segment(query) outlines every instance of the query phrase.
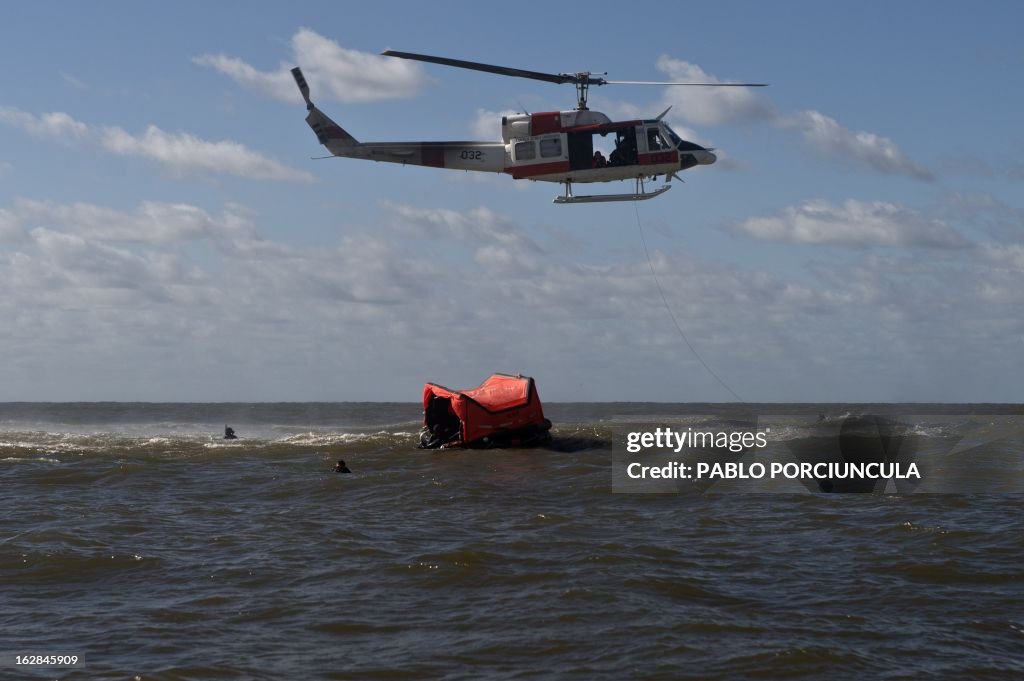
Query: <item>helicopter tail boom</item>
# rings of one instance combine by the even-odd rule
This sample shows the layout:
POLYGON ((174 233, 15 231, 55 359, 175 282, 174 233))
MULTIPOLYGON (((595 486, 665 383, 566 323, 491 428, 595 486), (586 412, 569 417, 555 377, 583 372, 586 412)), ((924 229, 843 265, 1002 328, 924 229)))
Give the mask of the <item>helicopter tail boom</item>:
POLYGON ((319 140, 334 156, 431 167, 492 172, 504 172, 506 151, 504 142, 453 141, 449 142, 373 142, 361 143, 315 106, 311 100, 309 87, 299 67, 290 70, 305 102, 308 113, 306 121, 319 140))

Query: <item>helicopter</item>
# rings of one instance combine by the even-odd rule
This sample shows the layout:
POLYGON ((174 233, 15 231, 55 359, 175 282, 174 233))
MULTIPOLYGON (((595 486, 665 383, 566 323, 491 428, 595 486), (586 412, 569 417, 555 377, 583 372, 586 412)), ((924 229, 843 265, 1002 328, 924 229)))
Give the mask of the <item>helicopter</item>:
POLYGON ((502 116, 502 141, 456 141, 360 142, 315 106, 310 98, 310 90, 299 66, 291 70, 309 112, 305 121, 333 156, 431 167, 508 174, 515 179, 563 183, 565 192, 552 201, 557 204, 647 200, 668 192, 677 173, 694 167, 713 164, 717 159, 712 149, 681 139, 663 119, 671 107, 653 119, 617 121, 587 107, 589 86, 612 84, 700 86, 709 87, 764 87, 763 83, 692 83, 608 80, 589 71, 553 74, 414 53, 385 50, 382 55, 559 84, 573 83, 577 91, 577 105, 574 110, 530 113, 502 116), (632 193, 573 195, 572 184, 633 180, 636 188, 632 193), (665 185, 649 192, 644 185, 645 178, 655 181, 659 175, 665 177, 665 185), (599 147, 606 138, 615 144, 607 159, 599 147))

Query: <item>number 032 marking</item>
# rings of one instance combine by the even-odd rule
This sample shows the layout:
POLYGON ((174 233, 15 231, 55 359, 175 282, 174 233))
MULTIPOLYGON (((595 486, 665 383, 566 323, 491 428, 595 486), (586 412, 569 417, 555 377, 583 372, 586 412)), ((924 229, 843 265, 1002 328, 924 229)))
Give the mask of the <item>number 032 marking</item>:
POLYGON ((462 150, 460 153, 460 159, 465 160, 482 160, 483 156, 483 152, 478 150, 462 150))

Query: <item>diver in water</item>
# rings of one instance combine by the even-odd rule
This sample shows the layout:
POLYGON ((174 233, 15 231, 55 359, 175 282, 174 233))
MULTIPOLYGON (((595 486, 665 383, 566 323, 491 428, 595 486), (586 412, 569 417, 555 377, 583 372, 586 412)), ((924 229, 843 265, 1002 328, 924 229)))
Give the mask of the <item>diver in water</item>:
POLYGON ((223 439, 230 440, 237 439, 234 429, 226 425, 225 428, 224 435, 223 439))
POLYGON ((338 460, 338 461, 334 469, 335 472, 339 473, 348 474, 352 472, 347 466, 343 460, 338 460))

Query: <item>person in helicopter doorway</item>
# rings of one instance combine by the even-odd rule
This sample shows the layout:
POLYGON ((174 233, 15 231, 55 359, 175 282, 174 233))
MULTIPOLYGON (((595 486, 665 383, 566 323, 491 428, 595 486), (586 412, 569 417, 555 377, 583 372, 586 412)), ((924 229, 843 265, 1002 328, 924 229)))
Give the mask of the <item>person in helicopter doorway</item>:
POLYGON ((615 149, 610 153, 608 166, 619 166, 628 164, 628 147, 624 133, 620 131, 617 134, 615 145, 615 149))
POLYGON ((594 150, 593 161, 592 168, 603 168, 608 165, 606 160, 604 156, 600 150, 594 150))

